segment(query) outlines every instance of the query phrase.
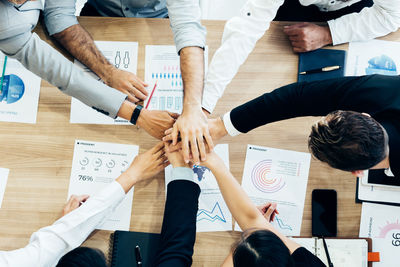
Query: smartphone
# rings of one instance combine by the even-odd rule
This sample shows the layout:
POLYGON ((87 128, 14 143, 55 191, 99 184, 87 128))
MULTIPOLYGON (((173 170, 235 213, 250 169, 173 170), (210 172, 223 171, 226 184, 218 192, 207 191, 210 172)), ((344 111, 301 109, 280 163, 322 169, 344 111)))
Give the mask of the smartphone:
POLYGON ((337 191, 330 189, 316 189, 312 191, 312 235, 319 237, 335 237, 337 234, 337 191))

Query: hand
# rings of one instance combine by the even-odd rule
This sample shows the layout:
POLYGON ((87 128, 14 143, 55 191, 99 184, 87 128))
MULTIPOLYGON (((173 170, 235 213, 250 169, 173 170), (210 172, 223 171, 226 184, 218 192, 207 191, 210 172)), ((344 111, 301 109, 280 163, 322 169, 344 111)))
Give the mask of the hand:
POLYGON ((277 210, 277 204, 275 203, 269 203, 269 202, 262 205, 258 206, 257 207, 257 208, 268 222, 272 222, 274 219, 276 214, 280 214, 279 213, 277 210))
POLYGON ((201 162, 201 166, 205 166, 206 167, 212 171, 212 173, 215 168, 221 168, 221 166, 225 166, 225 164, 221 158, 219 157, 215 151, 210 151, 212 152, 207 153, 207 157, 205 161, 201 162))
POLYGON ((74 195, 71 195, 69 200, 68 201, 65 205, 62 211, 62 216, 64 216, 74 210, 81 206, 81 204, 85 202, 89 197, 89 195, 82 195, 78 196, 74 195))
POLYGON ((164 142, 159 142, 158 144, 146 152, 137 156, 133 161, 130 167, 126 170, 126 174, 136 183, 153 177, 165 168, 169 163, 165 154, 164 149, 164 142))
POLYGON ((166 111, 162 111, 142 109, 137 121, 137 125, 141 127, 152 136, 160 140, 164 137, 164 132, 173 126, 176 120, 179 116, 179 114, 173 113, 166 111))
POLYGON ((332 43, 332 39, 329 27, 327 26, 320 26, 310 23, 304 22, 289 26, 285 26, 283 31, 289 38, 291 42, 294 52, 305 52, 315 50, 319 48, 332 43))
POLYGON ((188 111, 184 110, 181 116, 177 120, 173 127, 171 134, 172 140, 172 144, 175 145, 178 143, 178 139, 179 133, 182 141, 182 150, 183 156, 185 163, 189 163, 190 159, 190 152, 191 152, 193 159, 192 158, 194 164, 199 164, 200 160, 200 156, 202 161, 206 160, 206 144, 211 152, 214 147, 212 139, 209 132, 208 126, 207 119, 205 115, 201 110, 192 109, 188 111), (203 143, 205 138, 206 143, 207 144, 203 143))
POLYGON ((181 151, 180 153, 179 149, 172 151, 168 148, 173 145, 172 144, 171 142, 168 142, 164 143, 166 155, 168 159, 168 160, 174 168, 179 167, 190 167, 186 162, 185 164, 181 151))
POLYGON ((128 100, 134 103, 138 102, 147 98, 148 94, 146 87, 149 86, 134 74, 130 72, 122 70, 116 69, 118 68, 113 67, 109 73, 108 77, 104 78, 107 85, 116 89, 128 95, 128 100))
MULTIPOLYGON (((228 133, 221 118, 219 117, 217 118, 210 118, 206 121, 208 121, 208 126, 210 135, 214 144, 218 142, 221 138, 227 135, 228 133)), ((173 140, 172 134, 173 130, 171 127, 170 129, 169 129, 165 131, 165 135, 162 140, 165 142, 168 142, 173 140)), ((179 143, 176 145, 170 145, 169 148, 172 151, 170 152, 175 151, 181 148, 181 144, 179 143)))

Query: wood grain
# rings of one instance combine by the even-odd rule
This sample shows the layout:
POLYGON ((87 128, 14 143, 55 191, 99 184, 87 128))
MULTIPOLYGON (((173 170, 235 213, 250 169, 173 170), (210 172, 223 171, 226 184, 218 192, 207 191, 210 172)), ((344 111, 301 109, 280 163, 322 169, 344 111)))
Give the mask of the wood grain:
MULTIPOLYGON (((1 167, 11 169, 2 207, 0 211, 0 250, 9 250, 23 247, 27 244, 32 233, 42 227, 52 224, 59 216, 63 205, 66 201, 75 139, 140 145, 140 153, 152 147, 157 141, 141 129, 131 126, 78 125, 69 123, 70 98, 43 80, 36 124, 1 123, 1 136, 4 141, 0 147, 2 158, 1 167)), ((276 88, 296 81, 298 58, 292 51, 288 40, 282 32, 282 27, 289 23, 272 23, 270 29, 258 43, 256 47, 227 89, 215 110, 215 116, 220 115, 234 107, 276 88)), ((348 173, 332 169, 312 159, 301 232, 302 236, 311 235, 311 191, 315 188, 334 188, 338 193, 338 236, 358 236, 361 205, 354 202, 356 182, 354 178, 348 173)), ((88 30, 95 40, 120 41, 139 41, 138 76, 144 78, 145 45, 150 44, 174 45, 173 39, 168 20, 158 19, 103 18, 79 18, 80 23, 88 30)), ((308 152, 306 142, 310 127, 315 118, 305 117, 275 123, 256 129, 250 133, 233 138, 225 137, 221 143, 229 143, 231 172, 241 181, 247 144, 252 144, 308 152)), ((135 189, 130 230, 137 231, 160 232, 165 200, 163 172, 147 185, 138 184, 135 189)), ((231 232, 198 233, 195 249, 193 266, 219 266, 239 234, 231 232)), ((219 47, 224 25, 223 21, 203 21, 208 30, 207 41, 210 61, 215 50, 219 47)), ((95 231, 84 245, 97 247, 107 253, 110 231, 95 231)), ((43 39, 56 46, 39 25, 35 30, 43 39)), ((400 41, 400 32, 396 32, 382 39, 400 41)), ((347 49, 347 44, 335 48, 347 49)), ((70 58, 64 51, 59 50, 70 58)))

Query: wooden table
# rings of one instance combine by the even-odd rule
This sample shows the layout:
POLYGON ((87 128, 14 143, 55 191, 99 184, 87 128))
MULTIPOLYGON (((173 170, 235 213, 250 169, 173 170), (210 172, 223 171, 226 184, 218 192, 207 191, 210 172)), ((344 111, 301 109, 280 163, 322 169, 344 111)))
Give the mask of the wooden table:
MULTIPOLYGON (((0 211, 0 250, 8 250, 20 248, 27 244, 32 233, 42 227, 52 224, 59 216, 67 197, 74 145, 76 139, 139 145, 141 153, 152 147, 157 142, 144 131, 134 126, 80 125, 69 123, 70 98, 62 93, 45 81, 42 81, 37 122, 36 124, 0 123, 2 142, 0 149, 2 157, 1 167, 11 169, 2 207, 0 211)), ((282 27, 288 23, 272 23, 270 30, 258 43, 255 49, 229 86, 216 108, 215 115, 220 115, 236 106, 283 85, 297 81, 298 56, 292 52, 289 41, 282 32, 282 27)), ((354 201, 355 197, 356 180, 348 173, 333 169, 313 159, 311 164, 301 232, 302 236, 311 235, 311 191, 315 188, 334 188, 338 194, 338 236, 358 236, 361 206, 354 201)), ((95 40, 120 41, 139 41, 138 76, 144 78, 145 45, 150 44, 174 44, 168 20, 155 19, 95 18, 79 18, 80 22, 92 35, 95 40)), ((274 123, 255 130, 250 133, 233 138, 225 137, 221 143, 229 143, 231 172, 241 181, 247 144, 251 144, 307 152, 307 138, 311 125, 315 118, 305 117, 274 123)), ((164 190, 164 173, 160 173, 149 185, 137 185, 135 189, 130 229, 136 231, 160 232, 163 215, 165 197, 164 190)), ((194 266, 218 266, 226 256, 233 242, 239 235, 233 232, 198 233, 194 256, 194 266)), ((220 44, 224 23, 220 21, 203 21, 208 31, 207 39, 210 60, 220 44)), ((99 248, 107 252, 110 231, 96 231, 84 244, 99 248)), ((35 31, 44 39, 51 43, 39 24, 35 31)), ((400 31, 382 39, 400 41, 400 31)), ((347 44, 336 48, 347 49, 347 44)))

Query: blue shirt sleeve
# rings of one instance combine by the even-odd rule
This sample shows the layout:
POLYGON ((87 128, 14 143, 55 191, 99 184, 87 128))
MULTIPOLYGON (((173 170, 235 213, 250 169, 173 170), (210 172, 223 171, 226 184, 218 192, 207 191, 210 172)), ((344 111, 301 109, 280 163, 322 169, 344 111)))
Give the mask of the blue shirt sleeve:
POLYGON ((44 21, 50 36, 63 31, 71 26, 78 24, 77 19, 75 15, 75 0, 65 0, 61 1, 57 0, 46 0, 44 9, 43 14, 44 12, 44 21))

